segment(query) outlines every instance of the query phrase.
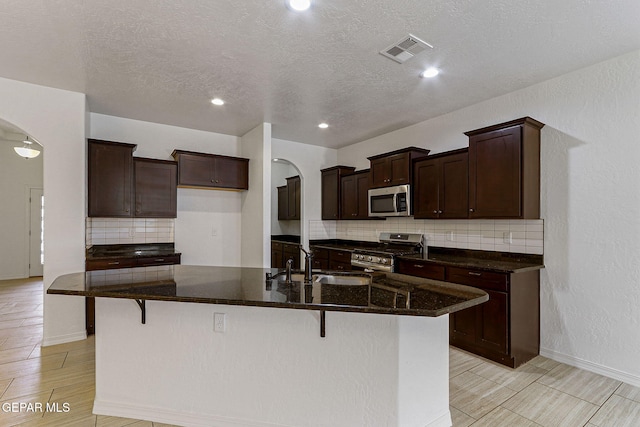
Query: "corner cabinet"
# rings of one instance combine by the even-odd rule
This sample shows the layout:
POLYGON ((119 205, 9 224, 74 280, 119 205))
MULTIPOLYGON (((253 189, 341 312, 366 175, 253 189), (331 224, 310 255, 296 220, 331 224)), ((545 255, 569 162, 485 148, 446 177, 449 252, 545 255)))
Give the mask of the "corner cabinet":
POLYGON ((248 190, 248 165, 249 159, 203 153, 199 153, 180 150, 174 150, 172 155, 178 163, 178 187, 187 187, 241 191, 248 190))
POLYGON ((323 169, 321 171, 321 220, 337 220, 341 218, 341 180, 342 176, 355 171, 355 167, 341 166, 334 166, 334 167, 323 169))
POLYGON ((134 158, 135 204, 135 216, 139 217, 156 218, 175 218, 177 214, 177 173, 178 167, 176 162, 170 161, 141 158, 134 158))
POLYGON ((369 169, 357 172, 341 177, 341 219, 368 219, 368 193, 370 178, 369 169))
POLYGON ((451 219, 462 219, 468 217, 468 149, 461 149, 432 156, 416 161, 413 168, 414 172, 413 201, 414 219, 434 219, 438 218, 451 219))
POLYGON ((99 140, 88 139, 88 216, 93 217, 133 217, 132 201, 133 187, 133 155, 136 145, 99 140))
POLYGON ((412 176, 412 160, 429 155, 429 150, 413 147, 409 147, 404 149, 369 157, 370 165, 370 184, 371 188, 384 187, 397 185, 410 184, 412 176))
POLYGON ((540 129, 545 125, 529 117, 520 119, 464 133, 469 137, 469 218, 499 218, 530 219, 539 218, 540 212, 540 129))

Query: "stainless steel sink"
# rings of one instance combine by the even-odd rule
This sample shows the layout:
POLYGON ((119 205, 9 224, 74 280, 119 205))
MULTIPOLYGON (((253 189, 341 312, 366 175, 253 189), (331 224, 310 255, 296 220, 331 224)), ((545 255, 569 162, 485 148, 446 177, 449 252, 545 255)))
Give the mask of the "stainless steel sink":
MULTIPOLYGON (((371 279, 369 276, 351 275, 341 275, 325 274, 321 273, 312 275, 313 283, 332 285, 348 285, 352 286, 361 285, 367 285, 371 284, 371 279)), ((304 282, 304 274, 292 274, 291 278, 293 282, 304 282)), ((277 279, 283 282, 284 276, 282 276, 277 279)))

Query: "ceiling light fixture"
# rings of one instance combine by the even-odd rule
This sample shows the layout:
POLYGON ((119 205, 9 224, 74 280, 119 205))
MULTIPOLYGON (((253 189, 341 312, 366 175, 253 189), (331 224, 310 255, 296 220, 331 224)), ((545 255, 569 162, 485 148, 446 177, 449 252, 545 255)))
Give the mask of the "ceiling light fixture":
POLYGON ((211 103, 215 105, 220 106, 224 105, 225 102, 221 99, 219 98, 215 98, 211 100, 211 103))
POLYGON ((436 76, 439 74, 439 70, 437 68, 433 67, 430 67, 426 69, 420 74, 420 77, 427 78, 431 78, 436 76))
POLYGON ((310 8, 311 4, 311 0, 285 0, 285 3, 287 7, 291 10, 299 12, 304 11, 310 8))
POLYGON ((30 141, 28 135, 23 142, 24 145, 21 147, 14 147, 15 152, 22 157, 26 159, 31 159, 36 157, 40 154, 39 150, 32 148, 32 141, 30 141))
POLYGON ((328 128, 330 126, 326 123, 320 123, 318 126, 319 128, 324 129, 328 128))

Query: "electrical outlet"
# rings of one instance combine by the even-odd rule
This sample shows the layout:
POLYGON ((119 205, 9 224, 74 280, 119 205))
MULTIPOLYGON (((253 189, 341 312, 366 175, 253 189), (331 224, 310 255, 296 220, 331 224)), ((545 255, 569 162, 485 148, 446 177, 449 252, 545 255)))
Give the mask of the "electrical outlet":
POLYGON ((503 232, 503 242, 509 244, 513 243, 512 238, 512 232, 503 232))
POLYGON ((446 241, 453 242, 454 240, 454 235, 453 231, 446 231, 445 233, 446 241))
POLYGON ((214 331, 217 332, 224 333, 226 330, 226 314, 224 313, 214 313, 214 331))
POLYGON ((212 237, 217 237, 218 235, 218 230, 215 226, 213 229, 212 227, 212 234, 211 232, 212 237))

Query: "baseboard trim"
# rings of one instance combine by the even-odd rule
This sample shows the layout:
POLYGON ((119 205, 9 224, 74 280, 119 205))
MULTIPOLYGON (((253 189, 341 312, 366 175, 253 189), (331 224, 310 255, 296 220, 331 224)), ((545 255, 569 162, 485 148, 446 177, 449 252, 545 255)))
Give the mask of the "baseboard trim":
POLYGON ((602 365, 598 364, 546 348, 540 348, 540 355, 559 362, 611 378, 618 380, 636 387, 640 387, 640 376, 635 375, 602 365))
POLYGON ((425 427, 451 427, 452 425, 452 420, 450 411, 447 411, 446 413, 439 417, 435 420, 426 425, 425 427))
POLYGON ((69 334, 43 338, 42 345, 43 347, 71 342, 83 340, 87 338, 86 331, 69 334))

